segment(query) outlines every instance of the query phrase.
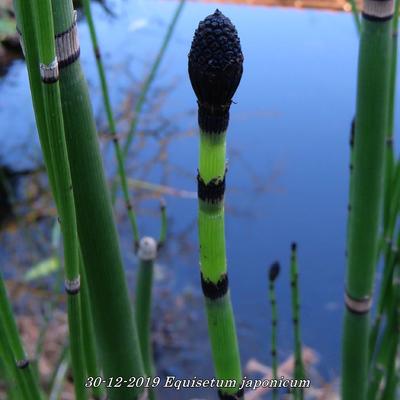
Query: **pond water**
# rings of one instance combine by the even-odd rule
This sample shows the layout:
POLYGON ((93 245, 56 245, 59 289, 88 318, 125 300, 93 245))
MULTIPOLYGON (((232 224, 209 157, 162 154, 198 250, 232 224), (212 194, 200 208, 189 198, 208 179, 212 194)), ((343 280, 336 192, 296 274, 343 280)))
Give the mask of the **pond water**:
MULTIPOLYGON (((282 361, 293 351, 290 303, 289 262, 291 241, 298 241, 303 341, 320 354, 319 370, 328 381, 339 375, 343 288, 350 123, 354 114, 358 39, 351 14, 301 10, 229 5, 217 5, 234 22, 240 35, 245 59, 243 79, 234 99, 228 136, 228 159, 226 236, 232 298, 238 326, 243 364, 253 357, 269 365, 270 311, 267 294, 267 267, 275 260, 281 261, 283 272, 277 283, 279 318, 279 356, 282 361)), ((130 161, 134 177, 195 193, 198 144, 195 99, 187 75, 187 56, 193 33, 200 19, 213 12, 216 6, 212 4, 188 3, 184 8, 149 97, 161 96, 162 102, 153 101, 146 114, 156 109, 156 119, 143 125, 153 132, 161 121, 168 121, 169 136, 162 157, 143 173, 144 166, 161 149, 157 134, 149 136, 143 149, 136 145, 136 159, 130 161)), ((111 17, 97 4, 92 5, 110 83, 114 109, 120 114, 128 92, 142 79, 157 52, 164 32, 176 6, 175 2, 139 0, 111 2, 116 17, 111 17)), ((186 325, 183 334, 192 339, 189 346, 170 351, 163 371, 181 376, 211 376, 212 372, 199 285, 196 221, 197 201, 191 196, 167 196, 170 233, 168 248, 161 261, 174 294, 192 290, 197 300, 184 309, 196 314, 196 323, 186 325)), ((16 169, 32 165, 40 159, 24 64, 16 61, 5 77, 0 78, 0 160, 16 169)), ((82 48, 82 60, 90 85, 95 110, 100 124, 105 122, 100 90, 86 24, 82 20, 79 26, 82 48)), ((140 203, 139 222, 143 233, 154 234, 158 228, 154 198, 140 203)), ((121 220, 120 229, 125 249, 130 244, 129 229, 126 220, 121 220)), ((115 168, 112 154, 105 151, 107 172, 111 175, 115 168)), ((128 269, 132 268, 132 257, 128 257, 128 269)), ((175 393, 171 398, 188 398, 175 393)))

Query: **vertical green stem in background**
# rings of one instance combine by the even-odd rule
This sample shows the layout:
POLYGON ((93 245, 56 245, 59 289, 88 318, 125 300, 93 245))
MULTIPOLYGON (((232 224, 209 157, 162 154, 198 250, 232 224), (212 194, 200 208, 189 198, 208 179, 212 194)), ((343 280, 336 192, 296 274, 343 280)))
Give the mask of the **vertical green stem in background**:
MULTIPOLYGON (((278 368, 277 345, 277 330, 278 316, 276 303, 275 282, 279 274, 280 270, 280 265, 278 262, 274 262, 270 268, 269 273, 269 296, 271 307, 272 315, 271 326, 272 324, 271 337, 271 346, 272 368, 272 379, 278 379, 278 368)), ((274 388, 272 394, 274 400, 278 398, 278 393, 277 388, 274 388)))
POLYGON ((135 105, 134 113, 127 136, 126 141, 123 147, 123 155, 126 157, 128 153, 130 145, 136 133, 140 114, 145 103, 146 97, 148 93, 150 87, 156 75, 164 55, 169 43, 178 20, 184 6, 185 0, 181 0, 174 14, 170 24, 168 28, 164 38, 160 49, 152 66, 149 73, 146 78, 142 87, 135 105))
POLYGON ((32 367, 25 353, 15 320, 13 314, 11 306, 8 299, 7 293, 2 275, 0 273, 0 335, 1 341, 0 355, 3 355, 7 368, 14 377, 18 386, 23 394, 25 395, 24 400, 40 400, 41 396, 38 382, 36 380, 33 373, 32 367))
MULTIPOLYGON (((291 285, 292 307, 292 313, 294 332, 295 361, 294 378, 300 380, 305 379, 305 372, 302 355, 301 325, 300 318, 300 301, 298 272, 297 251, 297 244, 292 242, 291 251, 291 285)), ((301 400, 304 398, 303 388, 294 388, 294 398, 301 400)))
POLYGON ((391 17, 393 13, 393 0, 378 1, 365 0, 362 22, 363 24, 360 43, 355 136, 354 165, 352 180, 352 190, 350 199, 351 213, 349 228, 348 252, 346 286, 346 305, 343 340, 342 381, 342 400, 365 400, 367 392, 368 341, 369 329, 369 316, 378 242, 378 231, 382 201, 384 169, 384 147, 387 124, 387 113, 389 81, 391 17))
POLYGON ((3 380, 5 379, 7 385, 5 389, 10 400, 18 399, 37 400, 31 394, 27 382, 19 371, 19 369, 16 365, 12 351, 6 339, 7 334, 3 325, 0 325, 0 336, 3 340, 0 340, 0 356, 1 368, 0 372, 3 380))
MULTIPOLYGON (((119 243, 101 157, 96 129, 86 83, 79 60, 80 49, 77 37, 72 2, 68 0, 53 0, 54 23, 57 37, 57 51, 60 69, 60 84, 65 133, 70 163, 78 227, 78 233, 89 289, 91 305, 101 365, 106 379, 120 376, 126 378, 143 376, 144 372, 136 327, 130 303, 120 250, 119 243)), ((122 388, 107 388, 110 400, 138 399, 144 388, 122 388)))
POLYGON ((135 245, 138 245, 139 239, 139 233, 135 214, 129 197, 129 193, 124 162, 124 155, 120 145, 112 110, 105 71, 102 61, 100 48, 98 42, 94 23, 91 11, 90 0, 83 0, 83 4, 85 13, 88 23, 90 34, 100 80, 104 104, 106 112, 110 134, 112 138, 118 166, 118 172, 123 194, 128 216, 133 233, 135 245))
POLYGON ((199 166, 198 173, 198 202, 199 206, 198 223, 200 250, 201 283, 205 299, 209 335, 217 379, 237 381, 235 387, 220 388, 219 393, 221 399, 243 399, 244 393, 240 387, 242 376, 235 324, 228 285, 224 221, 224 202, 226 159, 226 132, 228 125, 231 100, 239 84, 243 69, 243 57, 237 32, 231 21, 218 10, 214 14, 207 17, 196 30, 189 55, 189 74, 192 86, 197 97, 199 106, 198 117, 200 132, 199 166))
POLYGON ((400 342, 399 328, 400 326, 400 273, 398 265, 396 271, 396 276, 393 283, 393 289, 395 300, 393 306, 393 312, 392 316, 394 320, 394 325, 392 328, 397 334, 393 335, 394 341, 386 368, 387 368, 387 374, 385 382, 385 385, 381 399, 384 400, 394 400, 397 398, 396 393, 398 390, 398 384, 399 382, 397 374, 398 372, 398 367, 397 360, 400 342))
POLYGON ((379 399, 390 400, 387 398, 382 396, 382 394, 385 390, 389 376, 395 373, 396 351, 398 344, 399 335, 395 334, 398 326, 398 306, 400 298, 399 283, 397 279, 396 279, 390 289, 390 298, 388 302, 387 319, 385 329, 382 336, 379 349, 376 356, 375 362, 371 371, 371 373, 368 390, 368 400, 374 400, 379 399))
POLYGON ((167 236, 167 220, 166 205, 165 201, 162 197, 160 203, 161 222, 161 226, 160 233, 158 241, 158 248, 161 249, 165 244, 167 236))
POLYGON ((389 78, 389 90, 388 113, 388 118, 386 132, 386 149, 385 172, 385 184, 383 218, 383 226, 385 238, 384 238, 389 244, 392 239, 390 232, 388 232, 388 227, 390 223, 390 204, 392 197, 393 179, 394 175, 395 159, 394 148, 393 144, 394 138, 394 128, 395 106, 396 85, 397 65, 398 30, 399 4, 399 0, 394 0, 394 15, 392 21, 392 27, 390 39, 390 52, 391 56, 389 78))
MULTIPOLYGON (((152 237, 143 237, 140 242, 138 251, 139 263, 139 267, 137 277, 135 312, 136 321, 138 328, 139 339, 144 365, 146 375, 150 377, 154 377, 155 371, 153 360, 153 354, 151 340, 151 317, 152 295, 153 273, 155 260, 157 256, 157 243, 152 237)), ((149 399, 155 399, 154 388, 149 389, 149 399)))
MULTIPOLYGON (((81 253, 80 254, 79 262, 80 260, 81 286, 81 297, 82 319, 82 335, 84 352, 86 369, 86 377, 96 377, 101 376, 100 369, 98 365, 98 361, 96 349, 96 343, 95 339, 96 337, 94 329, 92 312, 90 306, 90 299, 88 283, 87 282, 85 269, 83 265, 83 259, 81 253)), ((91 388, 94 399, 99 399, 103 398, 104 390, 103 386, 101 385, 96 387, 92 386, 91 388)))
POLYGON ((361 28, 361 23, 358 9, 357 5, 356 0, 350 0, 351 9, 355 24, 356 26, 357 32, 360 36, 361 28))

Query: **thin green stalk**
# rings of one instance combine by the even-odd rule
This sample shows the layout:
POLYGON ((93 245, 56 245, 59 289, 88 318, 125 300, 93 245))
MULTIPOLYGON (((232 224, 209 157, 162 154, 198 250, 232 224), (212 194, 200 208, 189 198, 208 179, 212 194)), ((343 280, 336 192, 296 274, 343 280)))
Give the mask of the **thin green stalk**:
POLYGON ((163 40, 162 44, 142 87, 134 109, 134 113, 123 149, 123 154, 125 158, 128 153, 131 143, 136 133, 138 124, 139 118, 149 90, 158 70, 167 48, 184 5, 185 0, 181 0, 174 14, 163 40))
MULTIPOLYGON (((277 330, 278 316, 276 303, 275 282, 279 274, 280 270, 280 265, 278 262, 274 262, 270 268, 269 273, 269 297, 271 306, 272 314, 272 318, 271 323, 272 327, 271 332, 271 346, 272 368, 272 379, 277 381, 278 377, 278 368, 277 345, 277 330)), ((278 391, 276 387, 272 391, 272 396, 274 400, 278 398, 278 391)))
POLYGON ((396 276, 393 286, 393 290, 395 294, 395 301, 393 306, 394 310, 393 310, 395 321, 393 326, 394 330, 397 334, 393 335, 395 342, 393 345, 393 350, 389 357, 387 368, 387 373, 384 390, 382 392, 382 400, 396 400, 396 392, 398 389, 398 381, 397 372, 398 374, 397 358, 399 353, 400 337, 400 286, 399 271, 399 267, 397 267, 396 276))
MULTIPOLYGON (((144 376, 144 372, 136 327, 129 298, 117 233, 101 157, 96 129, 86 83, 79 60, 80 50, 76 40, 76 27, 71 0, 53 0, 53 12, 55 29, 58 40, 58 51, 60 66, 60 84, 65 133, 71 170, 78 227, 78 234, 89 288, 91 307, 100 359, 105 379, 119 376, 124 378, 144 376), (69 41, 70 46, 63 48, 62 43, 69 41)), ((108 395, 111 400, 138 399, 144 388, 122 388, 107 388, 108 395)))
POLYGON ((2 275, 0 272, 0 328, 1 346, 0 353, 4 355, 7 367, 10 372, 15 378, 17 384, 21 389, 24 396, 24 400, 41 400, 41 395, 39 385, 34 375, 32 368, 24 350, 23 346, 8 298, 7 293, 2 275))
POLYGON ((59 400, 61 395, 66 376, 69 368, 70 362, 70 356, 67 345, 63 350, 57 367, 54 372, 54 376, 52 380, 51 389, 49 397, 49 400, 59 400))
POLYGON ((159 235, 158 245, 158 249, 162 248, 165 244, 167 236, 167 225, 168 221, 167 220, 166 205, 164 200, 162 199, 160 203, 161 224, 160 237, 159 235))
POLYGON ((51 167, 51 151, 49 141, 49 137, 44 106, 42 90, 42 84, 39 72, 39 62, 38 45, 36 37, 37 36, 34 21, 32 17, 33 10, 31 2, 25 2, 21 0, 14 0, 14 9, 16 14, 17 26, 17 30, 20 35, 21 45, 24 53, 29 79, 33 107, 35 116, 36 124, 46 168, 50 183, 51 188, 56 188, 56 182, 53 169, 51 167))
MULTIPOLYGON (((292 305, 292 314, 294 330, 295 363, 294 375, 294 379, 301 380, 305 378, 305 372, 302 355, 301 325, 300 322, 300 298, 298 282, 298 276, 297 247, 297 243, 292 243, 291 250, 291 283, 292 305)), ((302 400, 304 397, 304 393, 302 388, 294 388, 294 398, 302 400)))
POLYGON ((384 200, 383 223, 384 232, 386 237, 388 236, 387 228, 390 223, 390 204, 392 197, 393 177, 395 165, 395 159, 393 142, 394 140, 394 128, 395 106, 396 83, 397 67, 398 28, 399 6, 399 0, 394 0, 394 14, 391 25, 390 48, 391 59, 390 63, 389 82, 388 117, 386 136, 386 151, 385 174, 385 193, 384 200))
POLYGON ((356 0, 350 0, 351 9, 353 17, 356 27, 357 32, 360 36, 361 28, 361 23, 359 14, 357 6, 356 0))
POLYGON ((15 364, 11 349, 5 339, 5 335, 0 325, 0 335, 3 339, 0 342, 0 362, 2 381, 4 380, 6 384, 5 390, 10 400, 21 399, 30 399, 29 388, 25 386, 22 380, 20 375, 16 378, 17 367, 16 369, 15 364))
MULTIPOLYGON (((138 251, 139 263, 139 267, 137 276, 136 293, 136 303, 135 314, 138 331, 140 345, 143 359, 145 372, 148 377, 155 377, 155 372, 151 339, 151 316, 154 263, 157 256, 157 243, 152 237, 143 237, 140 242, 138 251)), ((155 399, 155 393, 153 388, 149 388, 149 400, 155 399)))
POLYGON ((135 214, 130 200, 125 168, 124 155, 120 145, 115 122, 113 115, 106 76, 102 60, 94 23, 91 11, 90 0, 83 0, 84 11, 86 16, 89 28, 93 49, 95 55, 97 67, 99 75, 105 108, 108 122, 109 132, 112 138, 117 161, 119 178, 121 185, 128 217, 133 233, 135 245, 138 245, 140 237, 135 214))
MULTIPOLYGON (((391 290, 388 311, 388 318, 383 336, 381 341, 379 350, 372 371, 370 384, 368 390, 368 400, 373 400, 382 398, 382 394, 384 391, 386 385, 382 383, 390 373, 390 371, 394 372, 396 359, 396 350, 398 346, 399 334, 394 334, 398 326, 398 303, 400 299, 399 282, 396 280, 392 286, 391 284, 391 290)), ((388 400, 384 396, 383 399, 388 400)))
POLYGON ((385 137, 387 125, 387 112, 389 81, 391 17, 393 13, 393 0, 372 2, 365 0, 360 45, 359 60, 353 176, 352 181, 352 191, 350 199, 351 214, 348 232, 349 236, 348 261, 346 281, 346 305, 343 340, 342 379, 342 400, 365 400, 367 392, 369 316, 371 304, 371 297, 378 243, 378 231, 383 190, 385 137))
POLYGON ((400 231, 397 238, 397 242, 396 246, 390 245, 390 253, 385 258, 385 266, 381 285, 380 286, 379 296, 377 305, 375 318, 369 336, 369 365, 371 366, 376 349, 377 341, 385 309, 390 296, 389 296, 393 280, 394 273, 396 265, 399 261, 397 252, 400 245, 400 231))
MULTIPOLYGON (((88 283, 81 253, 79 255, 81 279, 81 297, 82 319, 82 328, 83 344, 87 377, 97 377, 101 376, 100 369, 98 365, 98 361, 96 345, 96 337, 94 329, 92 312, 90 306, 90 300, 88 283)), ((104 395, 104 389, 102 385, 96 387, 92 385, 91 389, 94 399, 101 399, 104 395)))
POLYGON ((83 400, 87 399, 85 387, 85 371, 82 344, 80 299, 79 290, 78 238, 77 234, 75 210, 66 144, 65 139, 59 86, 58 82, 59 76, 58 62, 56 56, 52 10, 50 0, 35 0, 33 4, 33 14, 36 25, 40 71, 42 82, 42 90, 48 134, 48 140, 51 151, 51 165, 47 167, 54 171, 56 187, 52 187, 60 218, 61 229, 63 234, 65 273, 66 278, 65 285, 67 293, 68 317, 75 395, 77 400, 83 400))
POLYGON ((189 74, 192 86, 198 99, 200 136, 198 179, 198 224, 200 251, 201 282, 205 301, 209 333, 216 377, 223 380, 235 380, 236 386, 220 388, 219 394, 222 399, 242 399, 244 395, 241 387, 242 376, 236 331, 228 284, 224 221, 224 201, 226 162, 226 133, 228 125, 231 100, 239 84, 243 69, 243 57, 237 32, 231 21, 218 10, 214 14, 207 17, 196 30, 189 55, 189 74))
MULTIPOLYGON (((384 263, 383 276, 379 290, 379 295, 374 322, 370 333, 369 344, 369 360, 370 366, 375 352, 376 344, 385 307, 393 278, 393 274, 395 266, 398 261, 398 250, 400 246, 400 233, 397 234, 397 243, 394 243, 393 236, 400 209, 400 162, 397 162, 395 169, 393 181, 393 187, 391 190, 391 200, 389 204, 389 218, 381 246, 380 250, 385 249, 384 258, 384 263)), ((379 261, 379 257, 377 257, 377 262, 379 261)))

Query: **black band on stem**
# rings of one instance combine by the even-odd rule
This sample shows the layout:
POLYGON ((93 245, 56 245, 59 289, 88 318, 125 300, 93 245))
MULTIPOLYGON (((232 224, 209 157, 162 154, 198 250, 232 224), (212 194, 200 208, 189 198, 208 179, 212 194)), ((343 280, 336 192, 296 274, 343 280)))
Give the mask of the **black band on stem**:
POLYGON ((215 178, 206 184, 199 173, 197 176, 198 186, 198 195, 199 199, 209 203, 218 203, 222 201, 224 196, 225 188, 225 180, 226 172, 222 179, 220 178, 215 178))
POLYGON ((215 300, 224 296, 228 291, 229 284, 228 279, 228 274, 223 274, 217 283, 212 282, 208 279, 205 279, 201 272, 201 283, 204 296, 211 300, 215 300))

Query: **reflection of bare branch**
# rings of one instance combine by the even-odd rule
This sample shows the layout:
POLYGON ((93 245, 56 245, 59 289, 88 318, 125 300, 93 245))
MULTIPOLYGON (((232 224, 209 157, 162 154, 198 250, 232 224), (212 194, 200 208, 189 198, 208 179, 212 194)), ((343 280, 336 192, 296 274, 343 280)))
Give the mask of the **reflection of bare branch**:
POLYGON ((134 179, 128 179, 128 186, 135 188, 143 189, 155 192, 159 195, 168 195, 182 198, 195 199, 197 198, 197 193, 184 190, 182 190, 167 186, 134 179))

